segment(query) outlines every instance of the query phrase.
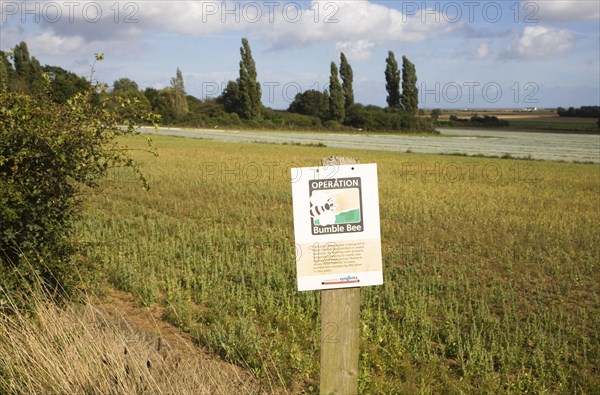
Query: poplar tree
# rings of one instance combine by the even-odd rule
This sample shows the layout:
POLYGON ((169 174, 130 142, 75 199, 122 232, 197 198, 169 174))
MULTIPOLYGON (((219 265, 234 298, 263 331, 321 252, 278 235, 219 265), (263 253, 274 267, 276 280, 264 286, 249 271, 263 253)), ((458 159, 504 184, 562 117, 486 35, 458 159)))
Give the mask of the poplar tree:
POLYGON ((348 110, 350 106, 354 104, 353 81, 353 71, 343 51, 340 56, 341 60, 339 72, 342 80, 342 86, 344 94, 345 102, 345 110, 348 110))
POLYGON ((0 50, 0 86, 3 86, 3 90, 9 90, 12 80, 14 80, 16 74, 13 68, 12 64, 8 59, 8 55, 4 52, 0 50))
POLYGON ((25 42, 21 42, 14 47, 13 52, 14 65, 17 75, 26 80, 30 72, 29 68, 30 58, 27 46, 25 42))
POLYGON ((343 122, 345 117, 345 102, 343 90, 338 77, 338 69, 335 62, 331 62, 331 72, 329 88, 330 94, 329 102, 330 114, 330 118, 338 122, 343 122))
POLYGON ((176 117, 180 117, 186 114, 189 110, 186 95, 183 78, 181 70, 177 67, 176 77, 171 79, 171 86, 174 90, 173 107, 176 117))
POLYGON ((401 99, 402 105, 406 113, 414 117, 418 112, 418 97, 417 78, 415 66, 406 56, 403 56, 402 79, 402 92, 401 99))
POLYGON ((389 108, 399 107, 401 103, 400 86, 401 79, 397 61, 393 52, 389 50, 386 60, 386 68, 385 72, 387 96, 386 100, 389 108))
POLYGON ((2 92, 6 92, 8 89, 8 71, 5 64, 3 60, 3 54, 0 54, 0 93, 2 92))
POLYGON ((22 42, 14 47, 13 54, 14 64, 17 77, 20 81, 17 85, 18 90, 26 92, 32 92, 41 91, 43 84, 43 75, 44 73, 40 64, 35 57, 30 57, 26 42, 22 42))
POLYGON ((260 84, 257 80, 257 74, 255 62, 252 56, 252 52, 247 39, 243 37, 240 50, 241 58, 239 76, 237 83, 238 96, 237 100, 239 105, 238 114, 244 118, 252 120, 260 117, 262 105, 261 100, 261 89, 260 84))

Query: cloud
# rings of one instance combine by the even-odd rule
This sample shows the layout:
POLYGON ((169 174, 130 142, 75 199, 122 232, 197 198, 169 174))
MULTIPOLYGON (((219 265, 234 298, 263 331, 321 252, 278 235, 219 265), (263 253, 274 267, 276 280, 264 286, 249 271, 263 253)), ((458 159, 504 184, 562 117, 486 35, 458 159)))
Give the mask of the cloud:
POLYGON ((85 40, 79 36, 66 37, 57 35, 53 32, 49 31, 45 31, 40 34, 27 39, 28 47, 31 53, 49 55, 57 55, 67 53, 76 53, 85 47, 85 40))
POLYGON ((301 8, 298 2, 241 2, 237 1, 217 2, 208 1, 202 2, 149 2, 144 4, 140 10, 140 20, 146 25, 159 26, 163 29, 183 34, 198 35, 209 33, 236 30, 244 30, 256 35, 277 39, 281 37, 285 40, 293 38, 304 43, 326 40, 343 41, 356 41, 360 39, 381 40, 419 41, 424 40, 429 32, 446 23, 443 18, 420 18, 420 11, 414 15, 404 15, 399 10, 365 0, 341 1, 334 0, 325 2, 313 0, 308 8, 301 8))
POLYGON ((526 18, 533 21, 538 20, 541 22, 571 22, 591 20, 599 21, 600 17, 600 2, 596 0, 541 0, 536 2, 532 2, 527 0, 522 0, 521 10, 526 18))
POLYGON ((86 47, 86 41, 80 36, 60 36, 49 30, 36 33, 28 33, 19 27, 13 27, 2 30, 2 45, 7 49, 13 47, 22 41, 27 42, 29 51, 36 56, 43 55, 56 55, 68 53, 77 53, 86 47))
POLYGON ((561 54, 569 50, 573 45, 573 36, 567 29, 552 29, 539 25, 541 26, 529 26, 524 29, 522 35, 514 40, 508 50, 507 55, 514 58, 531 59, 546 58, 555 55, 561 54))
POLYGON ((395 9, 384 5, 372 3, 364 0, 354 1, 335 1, 321 2, 313 1, 310 10, 304 10, 302 18, 295 22, 290 22, 289 18, 283 17, 275 10, 275 19, 253 30, 251 33, 269 43, 270 49, 279 49, 309 46, 323 42, 333 41, 337 50, 344 50, 352 60, 364 60, 370 57, 372 48, 376 45, 387 43, 410 42, 421 42, 426 40, 430 37, 443 32, 452 27, 442 18, 433 18, 428 10, 428 18, 422 18, 419 10, 413 15, 406 15, 395 9))
POLYGON ((487 28, 476 26, 472 24, 461 22, 450 32, 456 34, 469 39, 480 39, 484 38, 488 39, 497 38, 503 38, 507 37, 511 35, 511 29, 494 30, 487 28))
MULTIPOLYGON (((188 36, 204 36, 230 32, 239 32, 245 36, 264 40, 269 50, 279 50, 309 46, 323 42, 331 42, 339 48, 346 48, 356 60, 369 58, 373 45, 392 42, 420 42, 452 28, 443 17, 435 17, 436 12, 429 10, 419 10, 408 15, 383 3, 377 4, 367 0, 340 1, 336 0, 322 1, 312 0, 309 4, 297 2, 263 2, 227 1, 175 1, 109 2, 88 1, 76 2, 52 2, 53 8, 38 7, 38 16, 31 15, 27 24, 32 24, 31 20, 35 19, 38 28, 56 37, 79 37, 86 42, 99 41, 139 41, 151 34, 165 32, 188 36)), ((12 24, 21 24, 20 13, 16 12, 7 17, 12 24)), ((34 9, 33 5, 41 2, 25 2, 27 9, 34 9)))
POLYGON ((481 43, 476 50, 476 58, 482 60, 487 58, 490 54, 490 47, 488 43, 481 43))
POLYGON ((375 45, 374 43, 368 40, 360 40, 352 42, 340 42, 336 43, 336 52, 343 52, 347 56, 350 61, 359 61, 367 59, 371 56, 372 50, 375 45))

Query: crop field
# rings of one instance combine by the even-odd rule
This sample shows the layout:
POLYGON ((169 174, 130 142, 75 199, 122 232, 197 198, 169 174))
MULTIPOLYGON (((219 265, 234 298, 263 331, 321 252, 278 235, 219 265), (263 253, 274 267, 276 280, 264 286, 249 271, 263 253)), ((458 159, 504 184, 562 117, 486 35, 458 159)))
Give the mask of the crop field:
POLYGON ((555 110, 540 110, 533 112, 506 110, 490 110, 488 109, 479 111, 475 110, 451 111, 444 112, 440 119, 448 122, 450 116, 454 115, 460 118, 469 118, 474 114, 493 116, 509 121, 511 130, 523 130, 547 132, 564 132, 599 134, 597 122, 598 118, 574 117, 559 116, 555 110))
POLYGON ((442 135, 438 136, 377 134, 357 134, 317 132, 215 130, 183 128, 159 128, 156 133, 153 128, 142 128, 143 133, 234 142, 255 142, 279 144, 326 146, 330 148, 406 152, 434 154, 458 154, 476 156, 525 158, 539 160, 600 163, 600 135, 567 134, 511 131, 482 129, 439 128, 442 135))
POLYGON ((127 173, 114 171, 100 193, 86 198, 86 212, 78 227, 78 236, 88 246, 86 258, 97 266, 98 283, 107 280, 112 286, 133 293, 140 305, 165 305, 165 318, 226 359, 247 367, 269 392, 274 386, 287 393, 318 393, 320 333, 320 292, 297 292, 290 175, 289 168, 318 165, 321 158, 332 155, 355 157, 362 163, 378 163, 384 278, 384 285, 361 289, 361 339, 359 387, 362 393, 541 393, 594 394, 600 391, 600 165, 578 164, 340 149, 286 145, 223 142, 156 136, 157 157, 143 152, 144 137, 126 139, 152 185, 148 193, 127 173))

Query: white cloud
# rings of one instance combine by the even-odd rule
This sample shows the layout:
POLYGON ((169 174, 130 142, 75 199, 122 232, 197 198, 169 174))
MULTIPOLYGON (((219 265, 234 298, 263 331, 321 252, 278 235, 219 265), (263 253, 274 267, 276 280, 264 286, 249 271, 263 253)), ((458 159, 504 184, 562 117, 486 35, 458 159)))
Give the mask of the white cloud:
MULTIPOLYGON (((355 59, 368 59, 373 45, 391 42, 420 42, 450 27, 443 17, 435 18, 435 12, 422 10, 407 15, 396 9, 384 4, 376 4, 366 0, 341 1, 337 0, 322 1, 312 0, 310 4, 300 8, 299 2, 248 2, 227 0, 223 1, 184 1, 106 2, 89 1, 77 2, 54 2, 54 6, 62 6, 62 15, 59 19, 53 7, 51 15, 40 6, 38 27, 44 31, 52 31, 55 37, 79 37, 86 41, 135 41, 157 32, 166 32, 190 36, 202 36, 219 33, 238 32, 251 38, 264 39, 270 49, 282 49, 302 47, 329 41, 353 53, 355 59)), ((19 23, 19 13, 9 17, 12 23, 19 23)))
POLYGON ((336 43, 336 49, 343 49, 348 51, 348 56, 356 60, 363 60, 369 57, 372 49, 375 45, 392 42, 419 42, 443 31, 448 25, 443 18, 431 17, 430 11, 427 18, 422 18, 419 13, 410 16, 402 14, 399 10, 364 0, 344 1, 313 2, 310 10, 304 10, 304 14, 299 21, 292 23, 276 11, 274 22, 263 20, 263 25, 251 32, 271 44, 271 48, 279 49, 284 48, 306 46, 326 41, 332 41, 336 43), (311 9, 320 8, 318 16, 311 9), (330 17, 326 24, 325 15, 330 17))
POLYGON ((476 57, 481 60, 485 59, 489 56, 490 52, 490 47, 488 43, 481 43, 476 50, 476 57))
POLYGON ((336 43, 336 51, 343 52, 348 57, 349 61, 359 61, 367 59, 371 56, 372 50, 375 45, 374 43, 368 40, 360 40, 352 42, 340 42, 336 43))
POLYGON ((75 53, 79 52, 86 47, 86 41, 80 36, 61 36, 49 30, 38 33, 25 33, 21 28, 9 28, 2 30, 2 36, 3 46, 7 49, 13 47, 22 41, 26 41, 30 53, 34 56, 38 57, 41 55, 56 55, 68 53, 75 53))
POLYGON ((522 0, 522 10, 524 17, 530 20, 538 20, 542 22, 568 22, 592 20, 596 20, 600 19, 600 2, 597 0, 540 0, 536 2, 532 2, 528 0, 522 0))
POLYGON ((552 29, 540 25, 538 26, 529 26, 524 29, 522 35, 514 40, 508 51, 508 56, 519 58, 530 58, 528 59, 545 58, 554 55, 562 54, 568 50, 573 46, 573 36, 568 30, 562 29, 552 29))
POLYGON ((67 53, 76 53, 85 47, 85 40, 79 36, 66 37, 57 35, 53 32, 49 31, 45 31, 40 34, 27 39, 28 47, 31 53, 46 55, 57 55, 67 53))

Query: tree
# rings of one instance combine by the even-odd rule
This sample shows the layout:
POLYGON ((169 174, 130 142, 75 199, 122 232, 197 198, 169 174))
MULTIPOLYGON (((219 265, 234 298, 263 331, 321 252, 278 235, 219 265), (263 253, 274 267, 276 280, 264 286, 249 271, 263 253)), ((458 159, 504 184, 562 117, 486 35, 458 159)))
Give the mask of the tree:
POLYGON ((137 91, 139 90, 138 85, 136 82, 128 78, 121 78, 113 82, 113 91, 137 91))
POLYGON ((4 54, 0 52, 0 93, 8 90, 8 71, 6 65, 4 61, 4 54))
POLYGON ((13 50, 13 54, 15 70, 18 76, 19 76, 25 80, 27 80, 28 75, 30 72, 30 57, 27 46, 25 42, 20 42, 22 43, 17 44, 13 50))
POLYGON ((438 123, 439 117, 441 116, 442 112, 440 109, 433 109, 431 112, 431 120, 434 124, 438 123))
MULTIPOLYGON (((80 210, 81 188, 97 186, 99 180, 113 166, 130 166, 140 174, 136 164, 127 155, 125 150, 115 141, 119 136, 136 134, 135 124, 132 120, 133 111, 125 111, 120 115, 109 109, 101 102, 97 104, 92 100, 97 86, 76 94, 65 104, 57 103, 49 97, 49 79, 44 79, 45 86, 39 94, 32 95, 19 92, 0 92, 0 280, 5 291, 26 290, 28 285, 41 280, 47 289, 53 291, 72 291, 79 280, 82 268, 72 259, 75 248, 72 232, 80 210)), ((136 114, 150 121, 155 120, 150 114, 136 114)))
POLYGON ((330 119, 339 122, 343 122, 345 117, 345 102, 343 90, 341 85, 339 81, 338 73, 338 69, 335 62, 331 62, 331 66, 330 67, 331 71, 329 88, 330 96, 329 101, 330 119))
POLYGON ((181 70, 177 67, 176 77, 171 79, 171 87, 174 91, 173 106, 174 113, 176 118, 179 118, 183 116, 189 111, 184 84, 183 78, 181 70))
POLYGON ((144 94, 147 99, 148 99, 152 106, 153 111, 155 110, 157 95, 158 97, 158 90, 154 88, 150 87, 149 87, 144 90, 144 94))
POLYGON ((13 51, 14 65, 17 77, 21 81, 16 85, 18 91, 27 92, 38 92, 43 88, 44 73, 40 64, 35 57, 30 57, 26 42, 22 42, 15 46, 13 51))
POLYGON ((53 99, 59 103, 63 103, 77 93, 88 90, 91 86, 90 82, 86 79, 57 66, 49 66, 47 65, 42 68, 45 74, 50 77, 50 83, 53 99))
POLYGON ((402 92, 401 99, 402 105, 407 114, 414 117, 418 112, 418 94, 416 70, 414 64, 405 56, 403 56, 402 79, 402 92))
POLYGON ((261 100, 261 89, 260 84, 257 80, 257 74, 255 62, 252 56, 252 52, 247 39, 243 37, 240 50, 241 58, 239 65, 239 77, 237 81, 237 98, 238 114, 245 119, 254 120, 260 117, 262 105, 261 100))
POLYGON ((290 105, 287 112, 299 113, 300 114, 321 117, 328 115, 324 110, 329 106, 324 106, 325 100, 325 94, 316 90, 309 90, 297 94, 294 100, 290 105))
POLYGON ((172 122, 177 120, 179 114, 176 109, 177 102, 175 90, 171 87, 166 87, 166 88, 159 90, 153 103, 153 111, 158 112, 166 123, 172 122))
POLYGON ((221 97, 222 101, 225 111, 238 113, 240 107, 239 98, 240 95, 237 83, 234 81, 228 81, 228 84, 221 97))
POLYGON ((8 55, 4 52, 0 50, 0 85, 4 84, 4 89, 9 90, 11 83, 14 79, 16 75, 16 73, 11 62, 8 59, 8 55))
POLYGON ((387 98, 386 98, 389 108, 399 107, 401 103, 400 88, 401 79, 397 61, 393 52, 389 50, 386 60, 386 67, 385 74, 386 82, 387 98))
POLYGON ((344 94, 345 100, 345 110, 347 111, 350 106, 354 104, 353 81, 353 72, 352 68, 348 62, 346 57, 343 51, 340 56, 341 58, 340 68, 339 70, 342 81, 342 86, 344 94))
POLYGON ((14 66, 9 62, 7 53, 0 51, 0 61, 7 72, 7 79, 6 88, 11 92, 39 93, 46 86, 44 81, 47 77, 50 81, 50 89, 52 93, 51 97, 59 103, 63 103, 76 93, 89 89, 91 85, 87 79, 79 76, 60 67, 46 65, 42 67, 35 57, 30 57, 26 43, 22 42, 14 48, 12 55, 14 66))

